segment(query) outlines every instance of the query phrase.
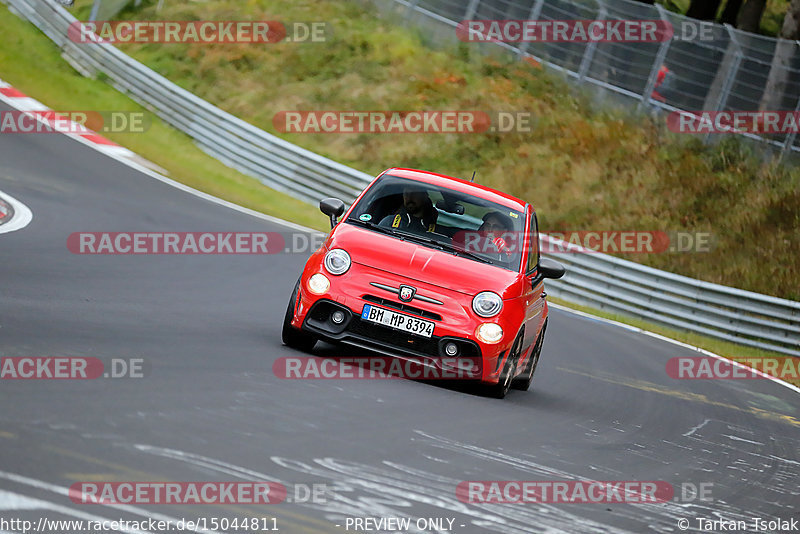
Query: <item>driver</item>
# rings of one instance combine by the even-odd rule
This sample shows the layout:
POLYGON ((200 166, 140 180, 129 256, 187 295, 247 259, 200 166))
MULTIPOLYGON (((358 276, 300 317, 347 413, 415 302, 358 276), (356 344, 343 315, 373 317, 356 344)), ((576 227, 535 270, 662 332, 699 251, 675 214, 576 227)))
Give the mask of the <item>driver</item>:
POLYGON ((483 223, 478 230, 479 232, 492 233, 495 235, 501 235, 501 234, 513 231, 513 224, 510 218, 500 212, 492 211, 484 215, 482 219, 483 223))
POLYGON ((482 218, 483 222, 477 231, 490 245, 482 251, 494 259, 502 261, 510 261, 511 257, 513 253, 512 249, 513 245, 506 242, 505 238, 513 234, 514 225, 509 217, 497 211, 492 211, 485 214, 482 218))
POLYGON ((435 208, 427 192, 419 186, 406 185, 403 190, 403 205, 397 214, 387 216, 380 221, 379 226, 388 227, 416 233, 435 233, 437 229, 438 212, 435 208))

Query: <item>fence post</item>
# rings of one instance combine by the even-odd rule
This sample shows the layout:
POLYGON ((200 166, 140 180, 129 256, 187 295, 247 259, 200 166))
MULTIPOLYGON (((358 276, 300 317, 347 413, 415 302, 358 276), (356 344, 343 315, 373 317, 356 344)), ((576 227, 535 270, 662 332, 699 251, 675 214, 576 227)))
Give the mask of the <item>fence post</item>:
POLYGON ((407 7, 406 12, 404 17, 406 21, 410 20, 413 13, 416 9, 418 2, 418 0, 411 0, 407 2, 407 7))
MULTIPOLYGON (((528 16, 528 20, 534 21, 538 21, 544 4, 544 0, 535 0, 531 8, 528 16)), ((523 41, 518 47, 518 55, 521 59, 525 55, 528 48, 529 42, 523 41)))
POLYGON ((728 24, 724 25, 729 34, 731 41, 734 45, 736 50, 733 62, 724 82, 718 99, 714 107, 714 111, 721 111, 726 103, 740 66, 743 56, 741 45, 739 44, 732 27, 728 24))
POLYGON ((88 21, 95 21, 97 17, 101 2, 101 0, 94 0, 94 1, 89 17, 88 21))
MULTIPOLYGON (((597 46, 597 41, 592 40, 587 47, 581 62, 578 73, 578 78, 581 83, 583 82, 592 62, 597 46)), ((599 7, 598 15, 596 20, 605 20, 606 18, 607 10, 603 1, 604 0, 598 0, 599 7)))
MULTIPOLYGON (((797 131, 795 130, 787 135, 781 153, 780 159, 783 160, 792 148, 794 142, 797 137, 797 131)), ((800 112, 800 97, 798 97, 798 101, 795 107, 794 113, 796 118, 800 112)), ((798 41, 798 45, 800 45, 800 41, 798 41)))
MULTIPOLYGON (((733 45, 735 52, 731 61, 727 61, 723 59, 722 65, 730 64, 721 87, 719 94, 710 111, 718 112, 723 110, 726 104, 741 63, 743 59, 742 49, 736 37, 733 27, 728 24, 723 24, 728 33, 731 45, 733 45)), ((704 135, 704 143, 708 143, 712 134, 709 132, 704 135)), ((713 82, 710 91, 715 87, 713 82)))
MULTIPOLYGON (((653 65, 638 106, 640 109, 643 104, 649 104, 652 100, 652 94, 655 89, 658 74, 665 61, 671 42, 671 38, 662 42, 656 55, 655 60, 653 65)), ((662 21, 670 25, 670 23, 665 10, 658 4, 654 4, 662 21)))
POLYGON ((470 20, 474 17, 477 10, 477 7, 481 0, 470 0, 470 1, 466 9, 464 20, 470 20))

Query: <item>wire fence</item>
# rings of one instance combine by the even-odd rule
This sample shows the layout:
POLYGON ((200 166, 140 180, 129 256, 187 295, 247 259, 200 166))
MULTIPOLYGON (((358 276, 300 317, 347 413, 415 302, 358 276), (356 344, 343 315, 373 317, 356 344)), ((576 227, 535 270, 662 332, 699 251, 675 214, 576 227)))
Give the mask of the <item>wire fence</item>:
MULTIPOLYGON (((720 118, 727 112, 747 113, 769 111, 800 112, 800 41, 769 38, 737 30, 728 25, 700 21, 667 11, 660 7, 627 0, 375 0, 376 5, 400 18, 404 23, 419 26, 430 41, 441 44, 457 42, 456 26, 464 20, 534 20, 544 22, 583 20, 653 20, 671 24, 674 34, 671 39, 656 43, 636 42, 495 42, 480 45, 503 50, 518 57, 529 57, 549 67, 563 72, 580 83, 595 86, 627 97, 637 104, 663 109, 668 112, 684 111, 717 113, 720 118), (670 71, 665 80, 659 80, 659 72, 664 65, 670 71)), ((784 127, 784 113, 778 126, 779 133, 758 133, 740 128, 737 132, 749 138, 762 140, 785 153, 791 150, 800 151, 796 128, 784 127)), ((705 141, 722 134, 705 135, 705 141)))

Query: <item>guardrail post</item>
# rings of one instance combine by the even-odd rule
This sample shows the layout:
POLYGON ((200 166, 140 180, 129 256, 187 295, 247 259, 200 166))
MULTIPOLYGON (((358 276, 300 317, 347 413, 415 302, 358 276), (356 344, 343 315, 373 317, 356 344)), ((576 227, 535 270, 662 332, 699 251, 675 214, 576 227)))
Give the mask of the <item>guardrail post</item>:
MULTIPOLYGON (((529 12, 527 20, 534 21, 538 21, 544 4, 544 0, 536 0, 533 4, 529 12)), ((518 57, 522 58, 525 54, 527 50, 530 43, 524 40, 517 48, 518 53, 518 57)))
MULTIPOLYGON (((649 76, 638 107, 641 108, 641 106, 652 102, 652 93, 655 89, 659 71, 664 64, 671 42, 671 38, 662 42, 657 53, 649 76)), ((663 7, 658 4, 654 4, 662 21, 669 24, 670 22, 663 7)))
MULTIPOLYGON (((578 74, 578 78, 581 83, 583 82, 592 62, 597 46, 597 41, 591 41, 586 49, 579 68, 578 74)), ((597 20, 605 20, 606 18, 607 10, 603 1, 602 0, 598 0, 599 8, 597 20)))

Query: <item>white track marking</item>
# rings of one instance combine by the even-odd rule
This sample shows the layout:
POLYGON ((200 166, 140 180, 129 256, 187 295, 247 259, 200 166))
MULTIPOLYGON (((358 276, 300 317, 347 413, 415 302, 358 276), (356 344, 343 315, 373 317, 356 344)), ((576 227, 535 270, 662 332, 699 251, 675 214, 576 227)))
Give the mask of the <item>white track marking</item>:
POLYGON ((710 419, 705 419, 703 422, 696 426, 686 433, 683 434, 684 437, 688 437, 694 434, 696 431, 701 429, 711 421, 710 419))
POLYGON ((0 191, 0 198, 10 205, 14 211, 14 214, 9 221, 0 225, 0 234, 15 231, 23 228, 31 222, 33 216, 31 210, 24 204, 18 200, 4 192, 0 191))
MULTIPOLYGON (((78 518, 82 520, 96 522, 111 521, 108 518, 76 510, 44 500, 32 498, 4 490, 0 490, 0 510, 6 511, 37 510, 51 511, 78 518)), ((149 531, 143 531, 125 528, 120 528, 116 531, 132 534, 150 534, 149 531)))
MULTIPOLYGON (((200 191, 162 175, 130 159, 134 153, 123 147, 118 146, 99 145, 78 134, 60 132, 60 133, 142 173, 175 188, 203 199, 239 212, 289 228, 313 234, 322 234, 319 231, 309 228, 249 209, 200 191)), ((45 106, 32 98, 10 97, 0 94, 0 101, 4 102, 10 106, 20 111, 41 110, 49 110, 45 106)), ((6 83, 0 80, 0 87, 11 87, 6 83)))
MULTIPOLYGON (((26 485, 68 497, 70 493, 69 489, 53 484, 28 477, 4 471, 0 471, 0 478, 21 484, 26 485)), ((179 519, 134 506, 122 504, 101 504, 97 506, 103 506, 129 513, 158 521, 168 521, 173 524, 177 524, 179 519)), ((219 534, 214 531, 198 529, 187 529, 185 531, 190 531, 199 534, 219 534)), ((72 511, 73 514, 82 513, 72 511)))
POLYGON ((800 388, 781 379, 709 351, 662 335, 616 321, 592 315, 588 313, 576 310, 557 304, 548 302, 548 306, 570 313, 626 329, 638 333, 642 334, 686 348, 716 359, 726 361, 738 367, 749 371, 771 381, 781 385, 800 394, 800 388))

